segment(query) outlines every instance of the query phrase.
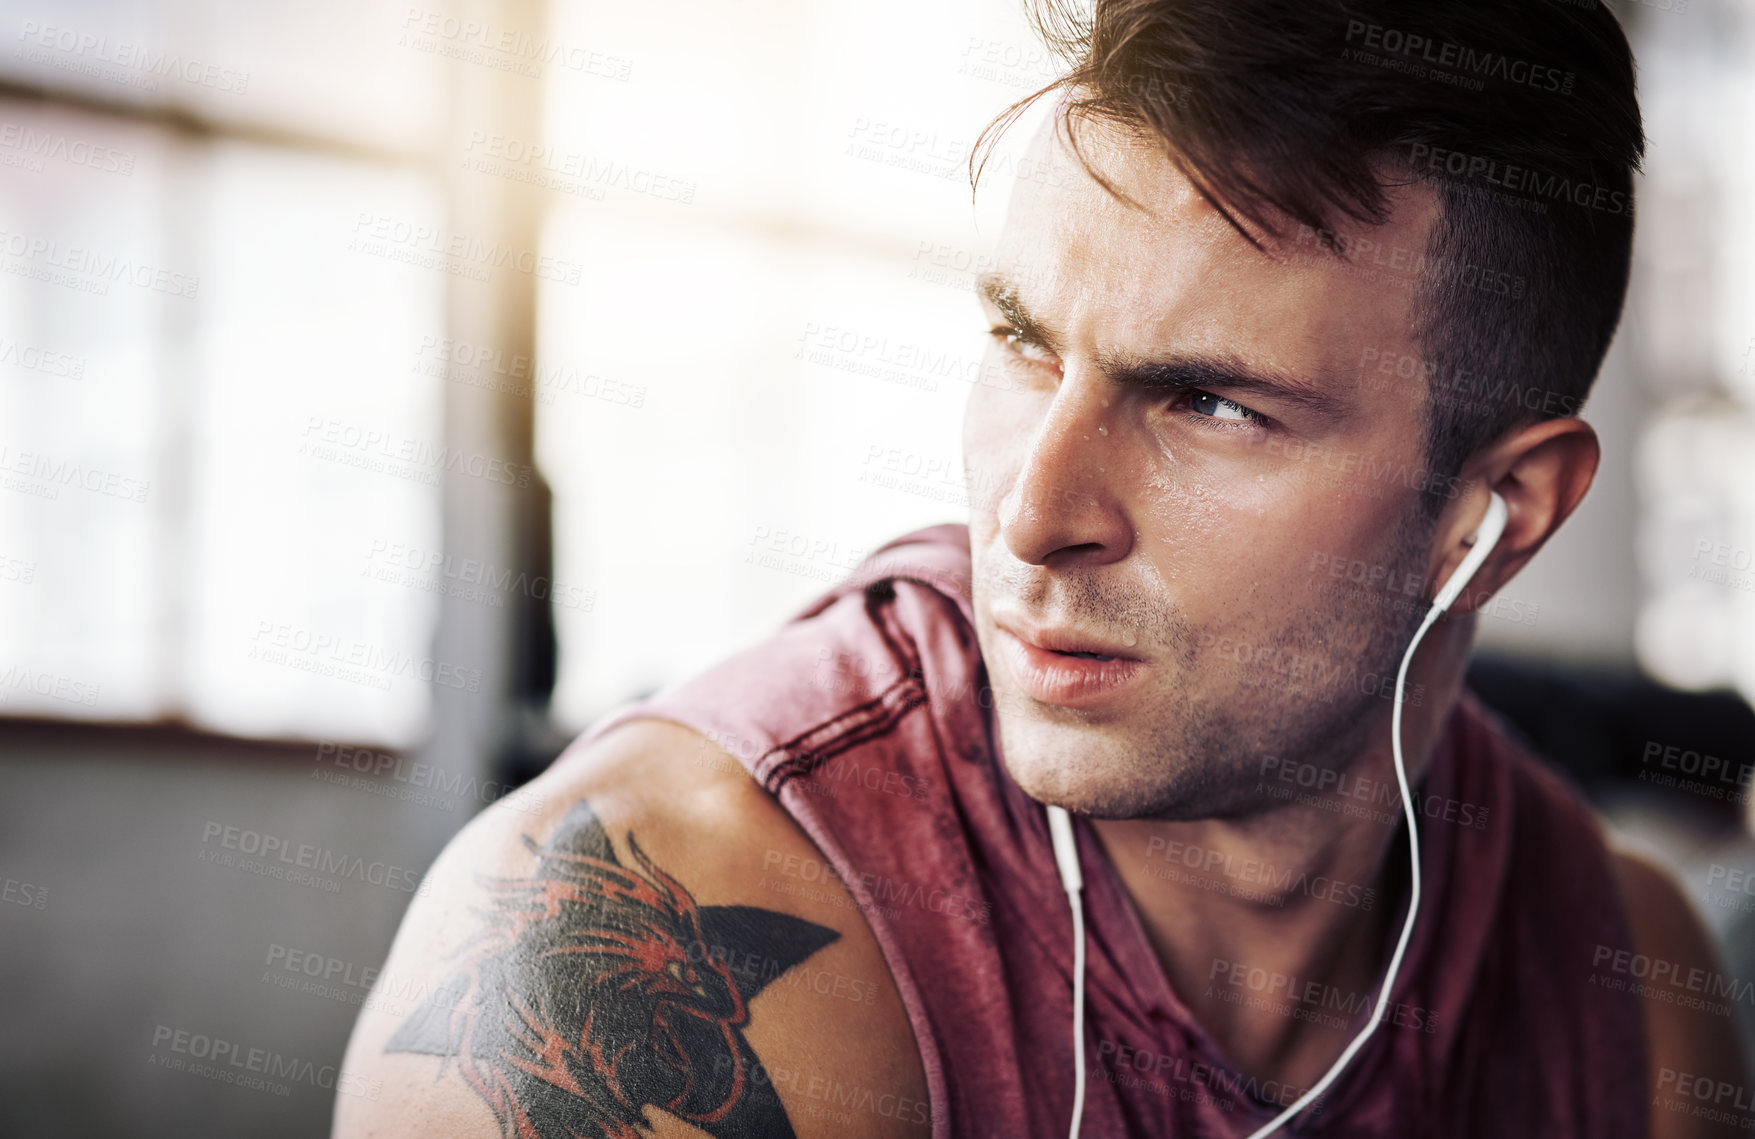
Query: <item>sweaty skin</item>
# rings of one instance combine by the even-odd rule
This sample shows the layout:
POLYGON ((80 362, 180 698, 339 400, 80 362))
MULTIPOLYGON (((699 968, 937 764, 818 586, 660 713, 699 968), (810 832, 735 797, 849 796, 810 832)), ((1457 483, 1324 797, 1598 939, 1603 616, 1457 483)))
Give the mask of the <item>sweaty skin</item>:
MULTIPOLYGON (((1083 136, 1096 166, 1141 209, 1119 202, 1080 167, 1050 119, 1031 146, 1046 176, 1019 184, 981 300, 993 332, 985 363, 992 380, 971 390, 964 435, 970 495, 975 610, 1007 769, 1034 798, 1091 817, 1177 992, 1245 1072, 1303 1087, 1317 1080, 1351 1039, 1355 1026, 1312 1025, 1274 1008, 1225 1003, 1214 969, 1250 966, 1369 996, 1385 963, 1382 945, 1393 899, 1408 856, 1397 826, 1274 796, 1278 765, 1397 784, 1389 743, 1392 679, 1426 601, 1467 550, 1462 541, 1483 517, 1490 487, 1507 497, 1512 522, 1468 595, 1483 598, 1519 568, 1584 495, 1598 461, 1594 433, 1578 419, 1536 425, 1480 455, 1455 479, 1425 469, 1425 383, 1365 384, 1364 359, 1421 355, 1411 331, 1412 272, 1361 272, 1292 229, 1256 248, 1224 220, 1162 153, 1102 126, 1083 136), (1138 658, 1132 679, 1099 704, 1077 708, 1033 698, 1020 682, 1016 636, 1044 626, 1072 630, 1138 658), (1191 849, 1221 865, 1268 864, 1282 886, 1153 873, 1155 853, 1191 849), (1420 591, 1336 590, 1326 567, 1338 562, 1380 568, 1383 582, 1417 582, 1420 591)), ((1403 740, 1410 781, 1417 787, 1438 727, 1454 706, 1474 629, 1467 599, 1427 635, 1410 674, 1403 740)), ((1432 193, 1414 185, 1395 191, 1387 225, 1341 232, 1417 251, 1437 213, 1432 193)))
MULTIPOLYGON (((972 484, 1005 490, 970 502, 974 600, 1006 766, 1032 797, 1099 819, 1095 825, 1177 991, 1245 1072, 1307 1087, 1345 1047, 1344 1034, 1311 1032, 1284 1014, 1205 998, 1215 962, 1235 962, 1370 993, 1387 906, 1364 911, 1284 890, 1251 890, 1249 899, 1150 874, 1147 844, 1174 842, 1372 889, 1381 885, 1392 829, 1270 797, 1261 772, 1266 757, 1393 780, 1382 676, 1392 677, 1419 615, 1332 590, 1313 567, 1323 555, 1426 577, 1439 561, 1422 514, 1423 390, 1364 391, 1357 378, 1366 348, 1418 356, 1408 331, 1409 277, 1374 278, 1292 247, 1252 248, 1159 153, 1102 146, 1103 173, 1145 209, 1128 209, 1083 172, 1048 125, 1031 147, 1052 174, 1017 188, 982 304, 996 332, 985 363, 1010 382, 975 386, 962 437, 972 484), (1140 658, 1139 675, 1101 707, 1061 707, 1028 697, 1013 673, 1014 648, 1000 628, 1069 627, 1140 658), (1245 370, 1270 384, 1166 390, 1117 381, 1120 360, 1245 370)), ((1470 621, 1431 631, 1412 684, 1423 699, 1406 726, 1411 780, 1424 769, 1434 726, 1455 697, 1470 621)), ((1420 248, 1435 210, 1429 195, 1406 190, 1384 238, 1420 248)), ((1448 517, 1479 519, 1487 491, 1443 482, 1448 517)))
MULTIPOLYGON (((1100 817, 1185 819, 1254 814, 1277 804, 1256 791, 1264 754, 1348 767, 1375 743, 1387 700, 1359 682, 1360 673, 1393 671, 1418 616, 1330 590, 1312 557, 1355 558, 1424 577, 1431 561, 1412 483, 1424 469, 1423 392, 1415 382, 1386 392, 1361 391, 1359 362, 1366 349, 1418 355, 1409 335, 1407 279, 1372 280, 1327 257, 1264 254, 1249 247, 1160 155, 1105 148, 1109 170, 1150 212, 1125 208, 1042 134, 1034 146, 1053 174, 1018 185, 988 292, 1012 300, 1058 341, 1046 346, 996 334, 984 363, 1003 379, 974 387, 965 418, 965 458, 978 487, 997 489, 971 504, 977 626, 1002 707, 999 725, 1011 774, 1036 798, 1100 817), (1021 698, 996 623, 1019 620, 1077 627, 1142 658, 1147 668, 1122 699, 1095 710, 1062 708, 1021 698), (1114 360, 1233 365, 1315 389, 1327 403, 1203 383, 1199 395, 1114 382, 1102 364, 1114 360)), ((1432 213, 1429 197, 1409 191, 1391 224, 1394 241, 1419 247, 1432 213)), ((1479 515, 1487 493, 1442 486, 1479 515)), ((994 327, 1012 327, 1002 306, 982 298, 994 327)))

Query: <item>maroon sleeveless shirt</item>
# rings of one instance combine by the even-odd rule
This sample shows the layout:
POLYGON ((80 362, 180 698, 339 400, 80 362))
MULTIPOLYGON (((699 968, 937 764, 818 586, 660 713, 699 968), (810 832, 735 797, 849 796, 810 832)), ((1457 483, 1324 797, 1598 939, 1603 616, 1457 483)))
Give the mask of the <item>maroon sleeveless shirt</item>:
MULTIPOLYGON (((934 1138, 1065 1136, 1074 1088, 1071 1024, 1073 944, 1069 904, 1057 876, 1043 808, 1015 785, 998 756, 983 662, 973 628, 967 527, 945 524, 909 534, 877 550, 845 581, 797 613, 770 639, 591 726, 575 747, 634 717, 661 718, 693 728, 738 759, 806 831, 860 906, 886 958, 918 1041, 932 1105, 934 1138)), ((1297 1116, 1277 1134, 1428 1139, 1643 1139, 1648 1133, 1646 1041, 1638 997, 1598 986, 1597 964, 1633 943, 1600 828, 1579 794, 1509 737, 1495 716, 1465 692, 1420 789, 1425 803, 1463 805, 1453 819, 1421 818, 1423 902, 1392 999, 1402 1023, 1384 1022, 1329 1090, 1322 1114, 1297 1116)), ((1250 1134, 1297 1095, 1242 1075, 1174 993, 1100 842, 1074 819, 1085 883, 1087 1092, 1082 1135, 1229 1139, 1250 1134)), ((1407 914, 1404 889, 1391 926, 1391 948, 1407 914)), ((774 874, 777 890, 804 885, 774 874)))

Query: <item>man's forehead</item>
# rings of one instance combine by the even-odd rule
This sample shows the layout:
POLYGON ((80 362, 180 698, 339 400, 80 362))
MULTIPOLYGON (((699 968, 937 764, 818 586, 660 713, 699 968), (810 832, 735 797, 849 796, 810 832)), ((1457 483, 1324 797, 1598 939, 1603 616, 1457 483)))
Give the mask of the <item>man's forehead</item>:
MULTIPOLYGON (((1074 129, 1057 108, 1033 132, 1014 188, 1008 214, 1023 212, 1034 222, 1039 211, 1072 212, 1080 219, 1159 227, 1253 247, 1181 170, 1163 139, 1145 129, 1089 116, 1077 123, 1078 153, 1069 144, 1074 129), (1143 209, 1134 208, 1119 200, 1090 175, 1087 164, 1143 209)), ((1407 248, 1422 249, 1439 212, 1437 195, 1404 167, 1387 158, 1376 166, 1390 210, 1384 225, 1372 225, 1338 214, 1329 224, 1333 233, 1357 241, 1392 240, 1407 248)), ((1277 215, 1278 237, 1248 224, 1255 239, 1272 255, 1295 258, 1321 247, 1316 231, 1277 215)))
POLYGON ((1079 154, 1073 153, 1068 136, 1072 128, 1055 115, 1043 122, 1032 136, 1021 172, 1027 172, 1014 186, 1001 243, 1037 235, 1051 227, 1072 240, 1102 229, 1130 231, 1138 235, 1165 229, 1215 240, 1239 236, 1168 157, 1162 143, 1135 131, 1099 119, 1085 119, 1078 128, 1079 154), (1136 205, 1129 205, 1099 183, 1086 163, 1136 205))
POLYGON ((1294 225, 1260 249, 1232 227, 1157 145, 1121 128, 1091 121, 1080 133, 1080 150, 1096 169, 1141 208, 1122 203, 1085 170, 1050 117, 1032 138, 1027 169, 1039 175, 1017 183, 996 253, 996 272, 1032 311, 1071 322, 1101 316, 1112 334, 1157 339, 1159 331, 1205 326, 1203 339, 1252 329, 1262 346, 1290 340, 1325 340, 1331 356, 1344 354, 1348 332, 1382 350, 1412 348, 1412 301, 1436 204, 1433 194, 1419 186, 1393 192, 1391 217, 1384 225, 1336 224, 1351 259, 1336 256, 1317 232, 1294 225), (1390 256, 1361 258, 1359 250, 1387 250, 1390 256))

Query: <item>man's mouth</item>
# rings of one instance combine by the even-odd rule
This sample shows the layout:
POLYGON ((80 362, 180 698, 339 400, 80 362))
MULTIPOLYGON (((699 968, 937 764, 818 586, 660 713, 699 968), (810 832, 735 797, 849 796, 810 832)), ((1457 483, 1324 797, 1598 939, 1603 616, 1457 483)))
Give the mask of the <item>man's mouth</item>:
POLYGON ((1064 625, 1054 626, 1041 625, 1021 615, 1001 613, 996 615, 995 624, 1001 629, 1045 654, 1062 657, 1093 660, 1101 662, 1118 661, 1139 661, 1140 657, 1127 642, 1132 637, 1110 637, 1064 625))
POLYGON ((1125 699, 1128 692, 1141 685, 1151 669, 1147 662, 1128 654, 1127 635, 1115 639, 1067 626, 1042 626, 1006 615, 997 621, 998 651, 1004 666, 1024 694, 1043 704, 1088 710, 1125 699))

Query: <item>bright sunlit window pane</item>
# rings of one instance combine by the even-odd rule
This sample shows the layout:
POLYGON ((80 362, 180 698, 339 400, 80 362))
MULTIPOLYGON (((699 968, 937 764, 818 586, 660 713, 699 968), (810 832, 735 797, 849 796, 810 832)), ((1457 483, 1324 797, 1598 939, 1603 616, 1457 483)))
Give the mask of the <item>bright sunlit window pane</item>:
POLYGON ((0 714, 139 719, 159 714, 168 699, 159 599, 166 590, 162 522, 170 505, 160 460, 171 421, 163 406, 168 333, 196 302, 188 294, 200 272, 185 252, 171 247, 164 224, 174 187, 168 139, 151 128, 0 103, 0 139, 10 193, 0 198, 0 714))
POLYGON ((911 528, 962 518, 959 413, 981 346, 973 297, 907 281, 908 260, 871 258, 737 233, 677 235, 655 227, 617 223, 583 208, 563 216, 551 240, 558 249, 589 248, 597 254, 579 296, 562 287, 546 291, 540 314, 540 357, 552 394, 539 397, 538 458, 555 487, 556 577, 591 589, 593 605, 555 608, 563 654, 556 710, 575 724, 632 693, 698 669, 754 638, 851 569, 863 552, 911 528))
POLYGON ((385 565, 386 550, 436 552, 442 444, 439 381, 419 369, 422 348, 441 338, 444 277, 367 238, 361 217, 437 230, 438 196, 424 176, 374 164, 247 144, 178 142, 163 128, 79 112, 0 105, 0 152, 12 190, 0 207, 0 715, 145 720, 177 715, 222 731, 295 737, 334 736, 393 744, 413 743, 423 728, 433 668, 428 660, 436 603, 417 572, 385 565))
POLYGON ((964 163, 980 126, 1011 101, 1047 82, 1055 72, 1011 5, 987 2, 967 10, 920 2, 883 10, 770 2, 753 9, 691 3, 681 35, 676 12, 601 3, 556 8, 556 35, 592 33, 631 56, 634 79, 623 86, 558 75, 550 85, 548 155, 577 157, 546 238, 555 255, 586 264, 581 285, 544 284, 539 303, 539 357, 551 390, 538 389, 538 459, 555 489, 556 578, 590 591, 592 604, 554 608, 561 653, 554 712, 575 727, 627 698, 685 677, 772 631, 785 616, 847 574, 869 550, 915 527, 966 520, 960 438, 962 411, 986 344, 972 280, 987 259, 1028 125, 996 161, 978 213, 971 205, 964 163))
POLYGON ((432 670, 425 661, 437 600, 405 562, 387 559, 389 550, 437 551, 439 489, 444 462, 439 381, 416 368, 421 346, 441 336, 443 275, 390 257, 358 219, 385 216, 436 232, 441 217, 436 197, 419 178, 356 164, 233 145, 215 149, 205 166, 203 313, 193 346, 195 423, 190 472, 190 700, 199 720, 236 733, 415 741, 424 721, 432 670))

